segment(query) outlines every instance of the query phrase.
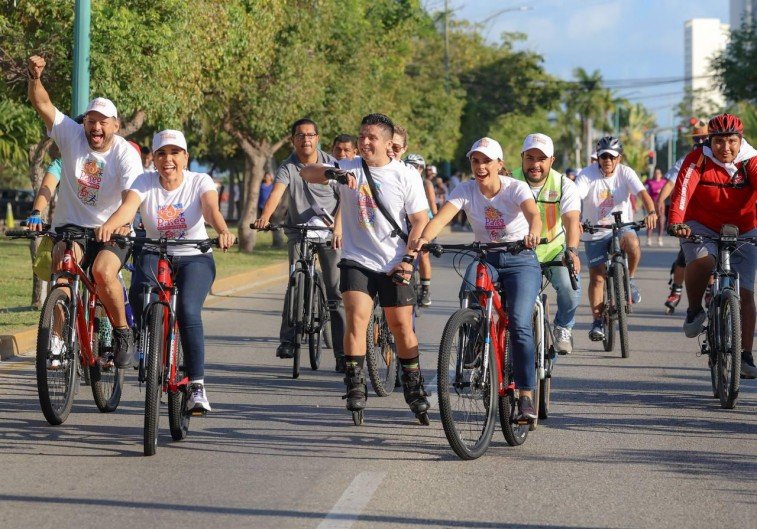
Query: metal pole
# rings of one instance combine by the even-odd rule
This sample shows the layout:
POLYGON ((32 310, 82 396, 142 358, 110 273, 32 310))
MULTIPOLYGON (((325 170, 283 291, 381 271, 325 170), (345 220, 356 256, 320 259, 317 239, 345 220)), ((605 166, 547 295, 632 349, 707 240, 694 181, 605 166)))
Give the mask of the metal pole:
MULTIPOLYGON (((448 0, 445 0, 444 9, 444 56, 445 78, 445 88, 446 94, 450 94, 450 76, 449 53, 449 11, 448 0)), ((443 170, 445 177, 449 178, 451 173, 451 165, 449 160, 445 160, 443 164, 443 170)))
POLYGON ((74 57, 72 83, 72 116, 78 116, 85 111, 89 101, 89 94, 90 78, 89 74, 90 60, 90 34, 91 0, 75 0, 75 20, 73 53, 74 57))

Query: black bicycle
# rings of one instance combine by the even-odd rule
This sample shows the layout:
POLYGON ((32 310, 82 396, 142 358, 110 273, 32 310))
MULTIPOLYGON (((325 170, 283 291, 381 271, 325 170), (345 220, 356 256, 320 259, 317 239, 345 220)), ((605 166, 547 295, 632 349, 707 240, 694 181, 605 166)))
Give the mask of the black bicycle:
MULTIPOLYGON (((327 347, 331 341, 328 329, 330 314, 324 282, 320 274, 316 269, 317 255, 314 240, 308 239, 308 232, 322 231, 333 231, 333 229, 325 226, 272 224, 262 230, 292 229, 299 232, 298 257, 290 266, 289 280, 285 298, 285 309, 284 313, 287 324, 295 329, 294 341, 293 378, 298 378, 300 373, 300 347, 306 340, 308 344, 311 370, 317 370, 320 366, 322 347, 327 347)), ((250 224, 251 229, 257 229, 254 224, 250 224)))
POLYGON ((623 212, 613 212, 614 222, 610 225, 592 225, 586 220, 581 227, 588 233, 594 233, 601 229, 612 229, 612 237, 610 250, 606 264, 606 275, 604 284, 602 316, 605 332, 603 340, 604 351, 609 352, 614 349, 614 321, 618 321, 618 330, 622 358, 628 358, 631 352, 628 331, 628 316, 631 312, 632 301, 631 297, 630 278, 626 253, 622 248, 620 242, 622 228, 630 226, 633 230, 638 231, 646 226, 644 221, 623 223, 621 217, 623 212))
POLYGON ((365 360, 369 377, 376 396, 384 397, 390 395, 398 385, 399 378, 398 374, 399 370, 395 340, 389 328, 382 308, 377 297, 375 302, 367 330, 366 356, 365 360))

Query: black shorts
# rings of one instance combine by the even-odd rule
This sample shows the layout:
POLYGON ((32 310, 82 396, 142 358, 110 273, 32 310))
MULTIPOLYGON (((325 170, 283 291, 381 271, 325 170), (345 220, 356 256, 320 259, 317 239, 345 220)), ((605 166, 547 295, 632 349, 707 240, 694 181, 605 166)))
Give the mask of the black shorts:
POLYGON ((56 233, 73 232, 82 234, 82 239, 76 241, 83 249, 83 257, 80 265, 83 270, 87 271, 92 265, 97 255, 101 251, 109 251, 117 256, 122 267, 129 257, 131 250, 129 245, 122 247, 112 242, 107 243, 97 242, 92 239, 85 238, 85 235, 94 233, 93 228, 84 228, 71 224, 67 224, 55 229, 56 233))
POLYGON ((340 274, 340 292, 357 291, 366 293, 373 299, 378 295, 381 307, 394 307, 413 306, 416 301, 416 294, 412 285, 399 285, 393 282, 390 276, 383 272, 378 272, 366 269, 353 261, 343 260, 339 262, 340 274))

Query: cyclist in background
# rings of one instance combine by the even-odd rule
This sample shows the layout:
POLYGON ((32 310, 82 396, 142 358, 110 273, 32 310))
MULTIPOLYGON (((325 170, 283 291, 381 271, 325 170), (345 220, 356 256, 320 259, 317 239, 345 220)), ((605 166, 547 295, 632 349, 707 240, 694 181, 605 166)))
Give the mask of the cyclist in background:
MULTIPOLYGON (((527 183, 539 209, 542 225, 541 238, 546 238, 549 242, 536 248, 537 259, 542 263, 553 261, 566 250, 566 258, 570 258, 580 282, 580 261, 578 254, 578 246, 580 239, 580 221, 581 201, 575 183, 552 168, 555 159, 553 142, 550 137, 539 133, 533 133, 525 138, 521 151, 521 167, 513 169, 513 178, 527 183)), ((543 271, 557 293, 557 310, 554 321, 554 330, 555 348, 558 353, 567 354, 572 353, 572 329, 575 323, 575 314, 581 299, 580 283, 577 291, 572 289, 567 268, 562 266, 553 266, 543 271)))
MULTIPOLYGON (((652 177, 647 179, 644 183, 646 189, 652 199, 653 203, 656 204, 661 191, 666 184, 661 168, 655 167, 652 177)), ((647 235, 646 246, 652 246, 652 233, 657 232, 657 243, 659 247, 664 245, 662 230, 663 231, 665 219, 664 214, 666 210, 657 208, 659 224, 656 229, 646 228, 647 235)))
MULTIPOLYGON (((72 232, 83 233, 85 229, 99 227, 119 207, 131 184, 143 172, 140 156, 125 139, 115 134, 119 128, 117 108, 110 100, 99 97, 92 100, 87 107, 82 125, 67 117, 54 106, 41 80, 46 63, 42 57, 33 56, 28 59, 28 97, 35 110, 42 119, 49 135, 60 148, 62 169, 55 215, 52 225, 56 232, 72 232)), ((90 265, 98 297, 113 318, 114 362, 121 368, 130 366, 133 335, 127 324, 124 296, 118 273, 128 257, 128 250, 112 244, 97 243, 83 238, 74 248, 75 254, 86 270, 90 265)), ((42 187, 35 200, 36 207, 27 221, 30 230, 42 230, 43 222, 40 212, 48 204, 47 187, 42 187)), ((64 243, 58 243, 53 250, 53 267, 57 271, 63 255, 64 243)), ((130 217, 117 230, 124 235, 130 233, 130 217)))
POLYGON ((534 304, 541 285, 541 270, 534 250, 540 238, 542 227, 539 211, 531 191, 525 183, 503 175, 503 154, 500 144, 491 138, 483 138, 475 142, 467 154, 475 180, 465 182, 456 187, 443 207, 423 231, 422 235, 412 243, 412 249, 418 250, 432 239, 453 219, 460 209, 464 209, 473 228, 475 240, 481 242, 507 242, 523 240, 527 248, 519 253, 491 250, 486 255, 487 262, 496 269, 503 298, 507 301, 509 322, 508 329, 512 346, 514 375, 519 394, 519 415, 531 421, 538 418, 531 398, 536 381, 534 357, 535 349, 532 318, 534 304))
MULTIPOLYGON (((308 184, 300 176, 301 169, 307 164, 318 163, 332 165, 336 162, 329 154, 318 149, 319 136, 317 124, 308 118, 301 118, 291 125, 291 139, 294 149, 292 153, 277 170, 272 191, 263 208, 262 215, 253 223, 258 230, 268 226, 271 218, 285 192, 289 191, 287 223, 291 225, 302 224, 325 226, 323 210, 335 217, 339 203, 336 192, 328 186, 308 184)), ((341 256, 336 242, 341 239, 341 222, 337 222, 331 239, 312 239, 319 260, 329 305, 333 346, 335 358, 335 371, 344 372, 344 351, 343 346, 344 324, 344 313, 339 285, 339 271, 337 265, 341 256)), ((280 342, 275 355, 280 358, 292 358, 294 354, 294 327, 287 325, 287 319, 283 314, 280 330, 280 342)), ((290 266, 299 258, 299 232, 287 229, 289 262, 290 266)), ((285 299, 284 307, 288 306, 285 299)))
MULTIPOLYGON (((647 212, 646 225, 654 228, 657 221, 657 214, 652 200, 635 171, 629 167, 621 164, 623 149, 621 141, 611 136, 605 136, 598 141, 596 150, 598 162, 583 169, 576 179, 576 183, 582 202, 583 218, 594 224, 611 224, 613 220, 612 212, 622 211, 622 222, 629 222, 633 221, 630 197, 635 194, 642 200, 647 212)), ((594 234, 584 233, 583 238, 589 266, 590 281, 588 294, 593 316, 593 322, 589 335, 591 341, 602 341, 606 335, 601 315, 603 307, 603 289, 606 271, 605 263, 608 257, 612 236, 611 230, 601 230, 594 234)), ((634 277, 641 257, 641 251, 637 235, 629 226, 622 230, 620 243, 628 258, 631 295, 633 303, 639 303, 641 299, 634 277)))
POLYGON ((335 160, 349 159, 350 160, 354 158, 357 154, 357 139, 353 136, 345 134, 340 134, 333 139, 331 154, 335 160))
MULTIPOLYGON (((218 206, 218 195, 214 182, 208 174, 187 171, 189 161, 186 141, 182 132, 175 130, 165 130, 155 134, 152 142, 154 170, 140 175, 132 185, 123 203, 96 231, 98 241, 107 242, 118 228, 140 211, 147 238, 190 239, 207 239, 206 221, 218 232, 219 245, 224 251, 234 244, 235 236, 230 233, 218 206)), ((202 307, 215 277, 215 265, 211 251, 204 253, 193 247, 172 246, 168 249, 175 281, 178 288, 177 315, 189 382, 189 396, 186 410, 211 410, 205 389, 204 374, 205 347, 203 325, 201 315, 202 307)), ((133 279, 134 284, 156 286, 158 253, 146 244, 140 254, 133 279)), ((134 306, 135 320, 141 322, 143 302, 134 306)))
MULTIPOLYGON (((429 211, 429 220, 433 218, 437 213, 437 209, 433 184, 428 180, 424 178, 425 160, 420 154, 409 154, 406 159, 406 164, 412 167, 418 172, 423 184, 425 195, 428 203, 429 211)), ((427 307, 432 304, 430 297, 430 288, 432 276, 432 267, 430 255, 424 251, 419 257, 419 273, 421 284, 421 298, 420 302, 422 306, 427 307)))
MULTIPOLYGON (((691 151, 683 161, 671 198, 669 233, 681 237, 696 235, 718 236, 723 225, 730 224, 738 226, 740 236, 757 237, 757 216, 755 208, 757 201, 757 151, 743 137, 743 123, 736 115, 722 114, 711 119, 708 124, 708 143, 691 151)), ((700 243, 684 240, 682 246, 686 259, 685 283, 689 305, 683 328, 686 336, 692 338, 701 333, 706 314, 702 304, 703 295, 716 261, 717 243, 707 240, 700 243)), ((754 283, 757 260, 757 248, 750 244, 743 244, 731 256, 731 268, 739 273, 742 335, 742 378, 755 378, 757 374, 752 353, 755 318, 754 283)))

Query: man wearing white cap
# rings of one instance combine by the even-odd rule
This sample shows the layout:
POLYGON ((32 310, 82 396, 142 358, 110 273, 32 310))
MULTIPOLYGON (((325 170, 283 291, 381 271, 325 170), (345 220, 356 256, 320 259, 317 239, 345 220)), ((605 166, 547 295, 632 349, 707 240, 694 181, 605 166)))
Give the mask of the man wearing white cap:
MULTIPOLYGON (((85 236, 86 230, 101 226, 120 205, 123 197, 136 177, 142 173, 141 157, 126 140, 116 134, 119 127, 116 106, 108 99, 96 98, 88 105, 82 126, 59 111, 53 104, 41 81, 41 76, 46 64, 42 57, 33 56, 28 59, 28 95, 30 102, 43 121, 50 137, 55 141, 61 151, 62 169, 55 217, 52 224, 56 232, 71 231, 84 234, 74 251, 85 267, 90 266, 95 282, 98 296, 114 320, 114 343, 115 363, 120 367, 126 367, 130 361, 129 350, 133 342, 132 334, 128 326, 125 312, 123 291, 117 275, 129 252, 116 245, 99 243, 85 236)), ((60 242, 52 253, 55 270, 62 258, 64 246, 60 242)), ((42 225, 40 211, 34 211, 30 223, 31 229, 41 230, 42 225)), ((63 351, 53 344, 53 356, 63 351)), ((122 233, 129 233, 130 227, 121 228, 122 233)))
MULTIPOLYGON (((598 162, 583 169, 576 179, 576 183, 582 202, 583 218, 594 224, 610 224, 614 223, 613 212, 622 212, 622 222, 629 222, 633 221, 630 199, 631 195, 637 195, 643 202, 644 206, 649 213, 645 219, 648 227, 655 228, 657 216, 652 199, 633 169, 620 163, 623 152, 622 144, 619 139, 609 136, 600 139, 597 145, 598 162)), ((603 341, 605 334, 602 317, 605 264, 609 251, 612 235, 610 230, 600 230, 593 234, 583 233, 583 238, 590 270, 589 298, 594 320, 588 337, 593 341, 603 341)), ((633 303, 639 303, 641 299, 634 277, 641 257, 641 249, 635 231, 627 227, 622 230, 620 243, 627 256, 630 279, 631 294, 633 303)))
MULTIPOLYGON (((553 142, 550 137, 540 133, 533 133, 525 138, 521 151, 521 167, 513 169, 513 178, 526 182, 529 186, 540 212, 542 223, 541 237, 546 238, 549 242, 536 248, 536 255, 541 263, 555 261, 565 251, 563 260, 570 259, 579 280, 580 262, 578 254, 578 246, 580 239, 580 221, 581 201, 575 183, 552 168, 555 159, 553 142)), ((575 314, 580 302, 581 294, 580 288, 574 291, 571 286, 569 274, 567 268, 562 266, 552 266, 542 271, 557 292, 557 310, 554 321, 555 327, 555 349, 560 354, 568 354, 572 352, 572 329, 575 323, 575 314)))

